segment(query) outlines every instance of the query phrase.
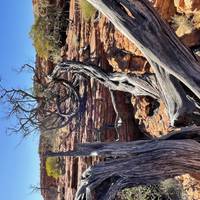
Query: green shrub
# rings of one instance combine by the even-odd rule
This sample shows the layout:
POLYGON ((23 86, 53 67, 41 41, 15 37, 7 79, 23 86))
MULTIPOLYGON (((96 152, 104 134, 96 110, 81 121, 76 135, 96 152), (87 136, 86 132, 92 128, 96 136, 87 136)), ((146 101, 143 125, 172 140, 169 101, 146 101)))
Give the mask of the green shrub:
POLYGON ((66 34, 65 34, 67 26, 67 20, 68 16, 66 10, 63 8, 56 7, 55 5, 50 4, 45 0, 41 0, 40 3, 36 4, 34 8, 35 18, 34 24, 32 26, 30 33, 29 33, 35 47, 38 56, 47 60, 48 59, 53 61, 58 58, 59 55, 60 57, 60 49, 64 43, 65 42, 66 34))
POLYGON ((30 33, 30 37, 31 37, 33 41, 33 45, 35 46, 36 51, 39 56, 39 57, 44 58, 47 60, 48 58, 53 57, 53 55, 59 51, 59 46, 57 42, 54 37, 49 34, 48 33, 48 24, 44 17, 36 17, 35 22, 32 27, 30 33))
POLYGON ((33 6, 34 15, 37 16, 43 16, 43 17, 47 15, 48 10, 50 7, 54 7, 54 5, 49 3, 51 2, 48 0, 38 0, 40 1, 36 2, 33 6))
POLYGON ((49 55, 49 50, 51 50, 51 48, 49 42, 46 38, 45 33, 45 22, 42 17, 37 17, 35 23, 32 27, 30 34, 30 38, 31 37, 33 41, 33 46, 34 44, 37 54, 41 57, 47 59, 49 55))
POLYGON ((89 21, 95 14, 96 13, 96 9, 86 0, 79 0, 79 6, 83 17, 85 21, 89 21))
POLYGON ((161 200, 161 196, 162 197, 157 187, 155 186, 137 186, 139 187, 135 187, 123 190, 122 194, 123 200, 130 200, 134 199, 141 200, 154 200, 156 199, 161 200))
POLYGON ((56 157, 48 157, 46 160, 46 169, 47 175, 52 177, 56 179, 59 178, 62 174, 63 176, 62 168, 58 158, 56 157))
POLYGON ((122 200, 165 200, 185 200, 187 199, 186 195, 183 190, 179 183, 175 180, 173 179, 169 179, 165 181, 164 181, 159 184, 155 185, 144 186, 140 186, 131 188, 124 189, 122 192, 121 197, 122 200))

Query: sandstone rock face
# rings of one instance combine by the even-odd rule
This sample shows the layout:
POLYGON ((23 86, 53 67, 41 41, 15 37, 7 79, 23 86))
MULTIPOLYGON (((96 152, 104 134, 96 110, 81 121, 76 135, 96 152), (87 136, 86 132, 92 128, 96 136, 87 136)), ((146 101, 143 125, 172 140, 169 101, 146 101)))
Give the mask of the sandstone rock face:
POLYGON ((171 16, 173 16, 174 15, 176 11, 173 0, 153 0, 154 7, 158 10, 159 14, 161 15, 163 19, 170 20, 171 16))
MULTIPOLYGON (((80 14, 78 5, 76 0, 70 0, 70 5, 69 16, 70 22, 66 34, 67 34, 66 45, 61 50, 61 55, 63 60, 73 60, 87 62, 89 61, 108 71, 126 72, 131 74, 143 74, 152 70, 150 66, 139 50, 126 38, 118 31, 113 26, 102 14, 98 20, 93 19, 86 23, 80 14)), ((112 104, 109 90, 94 80, 92 79, 86 82, 80 81, 80 92, 86 87, 87 93, 87 100, 86 111, 81 122, 81 125, 77 131, 73 131, 75 124, 78 122, 74 119, 71 124, 57 131, 57 136, 55 141, 57 151, 65 151, 74 149, 76 143, 93 142, 99 139, 102 141, 114 141, 116 136, 116 131, 112 128, 106 128, 106 126, 113 125, 115 120, 115 113, 112 104)), ((120 92, 116 92, 115 96, 119 111, 120 116, 124 124, 119 128, 120 137, 120 141, 129 141, 138 139, 143 136, 141 132, 144 132, 149 135, 156 138, 169 132, 169 119, 166 113, 165 106, 162 102, 158 105, 151 99, 145 97, 135 98, 120 92)), ((56 188, 57 194, 56 200, 73 200, 75 193, 80 182, 80 178, 83 171, 91 165, 93 165, 103 159, 98 157, 88 158, 65 158, 65 175, 57 180, 48 177, 45 170, 45 161, 44 154, 48 149, 43 138, 41 137, 40 147, 41 169, 41 187, 56 188)), ((163 18, 170 21, 171 17, 175 15, 176 9, 187 10, 190 4, 186 4, 186 0, 152 0, 152 2, 163 18)), ((38 75, 51 73, 55 65, 48 61, 38 58, 36 63, 38 75)), ((42 194, 45 200, 49 200, 52 195, 49 190, 42 190, 42 194)), ((189 41, 186 37, 185 42, 189 46, 191 41, 196 45, 196 41, 192 35, 189 41)), ((193 6, 199 6, 198 0, 191 0, 193 6)), ((41 76, 41 81, 46 82, 41 76)), ((69 74, 68 78, 70 81, 71 77, 69 74)), ((190 6, 190 10, 195 9, 190 6)))

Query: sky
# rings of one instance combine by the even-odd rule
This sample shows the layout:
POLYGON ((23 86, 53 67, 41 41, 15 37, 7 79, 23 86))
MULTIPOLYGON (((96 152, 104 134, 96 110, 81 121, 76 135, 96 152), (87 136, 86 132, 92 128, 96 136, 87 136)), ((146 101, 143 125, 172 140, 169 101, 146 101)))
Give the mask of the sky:
MULTIPOLYGON (((33 23, 32 0, 1 0, 0 17, 0 75, 3 85, 9 87, 17 87, 30 88, 32 83, 31 74, 22 74, 20 75, 16 73, 15 69, 19 69, 19 67, 26 63, 34 65, 35 56, 35 52, 28 34, 33 23)), ((11 122, 5 118, 5 108, 0 107, 0 150, 1 154, 0 169, 0 199, 5 200, 43 200, 39 192, 35 193, 31 193, 30 185, 35 185, 39 186, 40 181, 39 178, 39 163, 38 146, 39 134, 34 134, 26 139, 19 145, 18 145, 21 140, 20 134, 8 136, 5 131, 11 122)), ((16 121, 12 121, 13 124, 16 121)))

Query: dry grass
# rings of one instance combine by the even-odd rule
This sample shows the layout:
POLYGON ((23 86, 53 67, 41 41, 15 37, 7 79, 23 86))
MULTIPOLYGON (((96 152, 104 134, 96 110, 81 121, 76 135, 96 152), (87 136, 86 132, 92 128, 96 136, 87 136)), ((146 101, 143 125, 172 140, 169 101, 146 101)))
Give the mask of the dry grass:
POLYGON ((172 22, 174 29, 175 27, 176 33, 176 34, 180 37, 186 34, 190 34, 194 29, 193 25, 191 21, 187 15, 176 15, 172 18, 172 22))
POLYGON ((172 17, 172 25, 175 30, 176 30, 176 34, 180 37, 186 34, 188 34, 192 33, 192 31, 200 28, 200 11, 195 11, 195 12, 188 14, 177 14, 172 17))

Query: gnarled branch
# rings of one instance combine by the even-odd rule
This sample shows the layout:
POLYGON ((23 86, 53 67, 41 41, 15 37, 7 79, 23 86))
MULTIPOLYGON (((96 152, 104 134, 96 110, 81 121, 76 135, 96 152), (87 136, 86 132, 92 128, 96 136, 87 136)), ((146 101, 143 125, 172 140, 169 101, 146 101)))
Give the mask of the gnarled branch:
POLYGON ((88 1, 108 18, 120 32, 124 35, 138 47, 154 69, 158 84, 161 88, 160 92, 167 107, 172 126, 176 120, 177 121, 182 120, 183 116, 187 114, 191 115, 195 109, 194 104, 189 101, 186 97, 186 93, 182 88, 179 81, 186 85, 200 100, 200 86, 199 88, 200 79, 199 75, 200 71, 200 67, 195 56, 182 44, 168 25, 168 24, 163 21, 148 1, 146 0, 88 0, 88 1), (170 74, 177 78, 175 79, 171 78, 170 74))
POLYGON ((74 151, 55 153, 50 152, 46 155, 51 156, 103 156, 106 158, 111 157, 112 159, 91 167, 84 172, 79 188, 76 195, 76 200, 82 199, 84 196, 84 199, 90 200, 94 198, 99 200, 107 199, 109 200, 114 199, 117 192, 123 188, 145 184, 154 184, 163 180, 187 173, 200 173, 200 158, 199 154, 200 150, 200 144, 193 140, 155 140, 151 141, 141 141, 118 143, 103 143, 81 144, 77 147, 78 149, 74 151))
POLYGON ((159 99, 159 92, 157 88, 156 87, 156 83, 155 78, 153 74, 147 74, 143 76, 129 75, 125 73, 120 73, 116 72, 110 73, 106 72, 102 69, 94 65, 90 64, 86 64, 79 62, 70 61, 66 61, 66 62, 61 63, 56 66, 51 76, 54 78, 58 77, 62 74, 69 72, 81 74, 83 74, 90 77, 90 78, 94 78, 105 86, 112 90, 116 90, 130 93, 135 96, 150 96, 154 98, 159 99))

